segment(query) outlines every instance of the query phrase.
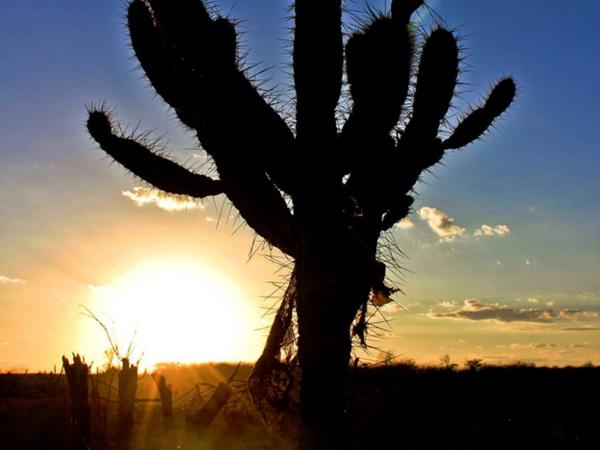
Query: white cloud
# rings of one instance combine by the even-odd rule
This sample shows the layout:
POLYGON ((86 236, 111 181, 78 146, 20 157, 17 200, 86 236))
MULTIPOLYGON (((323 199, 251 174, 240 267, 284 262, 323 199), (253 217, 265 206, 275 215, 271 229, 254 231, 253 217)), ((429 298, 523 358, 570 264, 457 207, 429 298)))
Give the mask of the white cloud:
POLYGON ((453 299, 453 301, 444 301, 438 304, 440 306, 447 309, 451 309, 455 307, 456 307, 456 303, 453 299))
POLYGON ((474 236, 504 236, 510 233, 510 229, 506 224, 501 224, 494 226, 484 224, 478 229, 474 231, 474 236))
POLYGON ((398 222, 399 223, 396 223, 395 227, 399 228, 402 230, 408 230, 413 228, 414 227, 414 223, 410 218, 406 217, 398 222))
POLYGON ((0 285, 12 285, 25 284, 26 282, 25 280, 16 278, 11 278, 7 276, 1 275, 0 276, 0 285))
POLYGON ((143 206, 147 204, 153 204, 164 210, 171 211, 177 211, 193 209, 204 209, 204 206, 197 200, 192 197, 182 195, 178 195, 166 193, 157 189, 145 187, 134 187, 132 191, 122 191, 122 195, 134 201, 137 206, 143 206))
POLYGON ((446 242, 451 242, 465 233, 465 229, 459 226, 455 223, 453 218, 451 218, 444 212, 432 207, 422 207, 418 212, 419 218, 427 223, 434 233, 435 233, 439 236, 441 241, 446 242))

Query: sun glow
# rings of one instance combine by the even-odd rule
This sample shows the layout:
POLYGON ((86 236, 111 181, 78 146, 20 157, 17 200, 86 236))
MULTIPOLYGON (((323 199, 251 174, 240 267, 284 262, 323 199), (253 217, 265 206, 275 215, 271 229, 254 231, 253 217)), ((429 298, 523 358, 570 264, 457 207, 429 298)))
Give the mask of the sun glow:
POLYGON ((96 300, 94 304, 102 320, 107 319, 106 325, 114 325, 109 331, 115 335, 123 354, 133 337, 137 355, 143 354, 142 365, 149 368, 159 362, 174 361, 182 362, 225 361, 255 358, 256 350, 252 330, 256 325, 252 320, 258 314, 242 296, 236 286, 219 272, 189 260, 163 260, 143 264, 106 286, 92 287, 96 300))

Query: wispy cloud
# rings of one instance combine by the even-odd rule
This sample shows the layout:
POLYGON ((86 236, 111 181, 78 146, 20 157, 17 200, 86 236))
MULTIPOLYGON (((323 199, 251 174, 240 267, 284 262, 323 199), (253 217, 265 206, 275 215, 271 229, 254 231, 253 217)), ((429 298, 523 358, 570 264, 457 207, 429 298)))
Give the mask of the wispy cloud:
POLYGON ((456 224, 453 218, 451 218, 444 212, 432 207, 422 207, 418 212, 419 217, 422 221, 426 222, 432 231, 439 236, 441 241, 446 242, 452 242, 465 233, 465 229, 456 224))
POLYGON ((591 331, 600 331, 600 327, 582 326, 584 327, 572 327, 562 328, 563 331, 580 331, 584 332, 591 331))
POLYGON ((476 229, 473 236, 483 237, 500 236, 504 236, 510 233, 510 229, 508 225, 502 224, 494 226, 483 224, 480 228, 476 229))
POLYGON ((518 343, 514 343, 510 345, 511 350, 512 349, 547 349, 558 348, 559 346, 558 344, 550 343, 532 343, 524 344, 518 343))
POLYGON ((414 227, 414 223, 410 218, 406 217, 396 223, 395 227, 396 227, 402 230, 408 230, 413 228, 414 227))
POLYGON ((590 311, 586 311, 575 308, 549 308, 545 309, 539 308, 523 308, 517 309, 496 303, 484 303, 477 299, 467 299, 461 307, 452 311, 444 312, 436 312, 432 311, 427 315, 432 318, 445 318, 477 321, 516 322, 550 323, 561 320, 577 322, 578 321, 598 318, 598 313, 590 311))
POLYGON ((0 276, 0 285, 16 285, 25 284, 26 282, 25 280, 17 278, 12 278, 7 276, 1 275, 0 276))
POLYGON ((157 189, 145 187, 134 187, 132 191, 122 191, 122 195, 134 201, 139 206, 143 206, 149 204, 153 204, 164 210, 171 211, 177 211, 193 209, 204 209, 204 205, 192 197, 181 195, 177 195, 166 193, 157 189))

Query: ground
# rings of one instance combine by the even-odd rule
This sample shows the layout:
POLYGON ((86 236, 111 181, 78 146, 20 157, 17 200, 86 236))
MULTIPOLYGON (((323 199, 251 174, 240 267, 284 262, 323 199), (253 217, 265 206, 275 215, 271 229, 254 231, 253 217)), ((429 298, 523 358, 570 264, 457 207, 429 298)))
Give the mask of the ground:
MULTIPOLYGON (((535 368, 525 365, 505 367, 477 367, 471 370, 437 367, 419 368, 406 363, 351 370, 350 428, 354 449, 424 449, 428 448, 461 449, 600 449, 600 437, 597 432, 600 367, 564 368, 535 368)), ((195 382, 203 393, 208 386, 228 377, 234 365, 208 365, 198 366, 168 366, 160 368, 174 388, 175 409, 173 418, 163 417, 160 402, 136 402, 134 426, 130 435, 118 437, 115 430, 115 407, 108 408, 107 426, 103 429, 95 418, 93 449, 159 450, 180 449, 284 450, 294 448, 290 437, 267 431, 254 410, 236 407, 225 409, 209 429, 202 431, 185 420, 185 413, 199 406, 201 399, 193 400, 195 382)), ((68 393, 63 376, 50 374, 0 374, 0 450, 69 449, 70 431, 68 393)), ((141 378, 137 397, 141 399, 157 398, 151 377, 141 378)), ((243 366, 235 378, 246 377, 251 367, 243 366)), ((111 374, 104 374, 100 379, 109 380, 111 374)))

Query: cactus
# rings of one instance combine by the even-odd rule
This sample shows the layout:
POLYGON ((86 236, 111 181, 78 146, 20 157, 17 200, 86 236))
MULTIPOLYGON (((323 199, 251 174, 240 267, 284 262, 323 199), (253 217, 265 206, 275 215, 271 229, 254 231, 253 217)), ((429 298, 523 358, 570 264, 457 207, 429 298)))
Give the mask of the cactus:
POLYGON ((296 114, 293 129, 258 92, 241 66, 235 24, 225 17, 217 17, 199 0, 133 0, 127 9, 127 21, 133 50, 151 84, 186 127, 195 132, 202 147, 213 158, 219 178, 215 179, 189 171, 143 143, 121 135, 109 114, 101 108, 90 110, 87 129, 103 150, 121 165, 160 190, 201 198, 224 193, 252 229, 266 241, 294 259, 295 306, 298 318, 298 360, 302 373, 300 403, 302 425, 299 438, 301 448, 339 448, 344 446, 344 414, 346 402, 346 374, 351 348, 350 329, 356 316, 362 312, 371 291, 384 291, 385 266, 376 258, 379 235, 410 213, 412 188, 423 172, 440 161, 448 150, 462 148, 481 136, 510 105, 517 89, 511 77, 500 80, 483 105, 466 115, 446 140, 439 137, 439 129, 450 108, 459 76, 460 54, 454 34, 441 26, 425 37, 417 64, 416 38, 409 23, 412 14, 424 4, 422 0, 392 0, 390 13, 373 15, 367 24, 344 41, 342 31, 342 0, 296 0, 294 8, 293 66, 296 114), (336 116, 345 70, 353 103, 346 122, 340 128, 336 116), (407 124, 396 134, 399 118, 408 117, 407 124), (293 211, 286 202, 286 197, 293 201, 293 211), (411 81, 416 77, 411 97, 411 81))

